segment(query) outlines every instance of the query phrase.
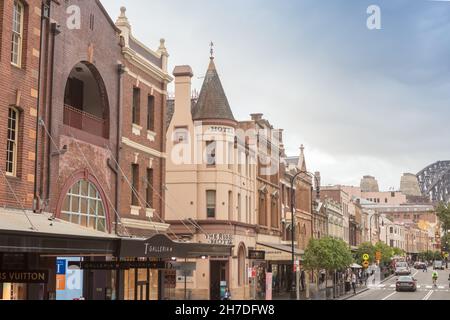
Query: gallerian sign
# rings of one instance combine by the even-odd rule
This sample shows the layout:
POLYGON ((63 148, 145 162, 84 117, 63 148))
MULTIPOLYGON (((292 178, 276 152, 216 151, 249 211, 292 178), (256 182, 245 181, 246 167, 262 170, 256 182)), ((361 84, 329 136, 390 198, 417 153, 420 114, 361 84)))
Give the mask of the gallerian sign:
POLYGON ((146 240, 138 239, 121 239, 119 253, 119 257, 124 258, 129 257, 156 258, 166 259, 169 258, 183 258, 209 256, 230 256, 232 247, 233 246, 221 244, 210 244, 189 242, 176 242, 172 240, 165 234, 157 234, 146 240))

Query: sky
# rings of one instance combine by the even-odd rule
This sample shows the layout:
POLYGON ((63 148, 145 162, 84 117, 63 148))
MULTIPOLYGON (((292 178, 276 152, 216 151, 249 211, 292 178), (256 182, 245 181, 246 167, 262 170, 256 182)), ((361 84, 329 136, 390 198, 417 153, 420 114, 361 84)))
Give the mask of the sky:
POLYGON ((121 6, 125 6, 134 36, 154 50, 159 46, 159 39, 164 38, 170 55, 169 62, 170 72, 177 65, 189 64, 194 71, 193 87, 199 90, 209 62, 210 41, 214 42, 216 66, 235 117, 238 121, 250 119, 250 113, 263 113, 275 128, 284 128, 284 142, 289 156, 298 156, 300 144, 304 144, 308 171, 321 171, 322 184, 359 185, 362 175, 372 175, 377 178, 381 189, 399 188, 401 175, 406 172, 415 173, 438 160, 450 160, 450 1, 409 0, 173 0, 101 0, 114 21, 119 14, 121 6), (381 30, 370 30, 367 26, 368 8, 371 4, 380 7, 381 30))

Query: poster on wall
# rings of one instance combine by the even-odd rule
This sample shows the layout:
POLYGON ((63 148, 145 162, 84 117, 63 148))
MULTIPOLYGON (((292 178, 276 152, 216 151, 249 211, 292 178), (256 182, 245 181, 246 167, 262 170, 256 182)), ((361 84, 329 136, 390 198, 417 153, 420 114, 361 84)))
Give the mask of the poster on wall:
POLYGON ((272 300, 272 286, 273 274, 271 273, 266 273, 266 300, 272 300))
POLYGON ((58 257, 56 263, 56 300, 74 300, 82 298, 83 294, 83 271, 77 266, 76 262, 80 263, 82 261, 81 258, 58 257))

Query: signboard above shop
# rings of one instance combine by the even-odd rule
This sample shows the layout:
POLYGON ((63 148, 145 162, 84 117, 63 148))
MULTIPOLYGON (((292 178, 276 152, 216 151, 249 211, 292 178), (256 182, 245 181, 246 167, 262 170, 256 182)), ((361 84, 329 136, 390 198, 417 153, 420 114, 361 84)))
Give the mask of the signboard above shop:
POLYGON ((230 243, 229 238, 220 240, 220 239, 212 241, 208 244, 204 243, 199 243, 177 242, 172 240, 165 234, 157 234, 148 239, 121 239, 120 246, 119 257, 126 258, 135 257, 162 258, 197 258, 205 256, 231 256, 231 245, 226 245, 230 243))
POLYGON ((267 252, 260 250, 249 250, 249 254, 248 259, 255 260, 265 260, 265 253, 267 252))
POLYGON ((22 271, 12 270, 0 270, 0 283, 37 283, 35 284, 44 283, 48 283, 48 279, 49 279, 47 270, 26 270, 22 271))
POLYGON ((233 245, 233 235, 229 234, 217 233, 213 234, 207 234, 205 235, 206 239, 209 244, 222 245, 229 245, 229 246, 233 245))

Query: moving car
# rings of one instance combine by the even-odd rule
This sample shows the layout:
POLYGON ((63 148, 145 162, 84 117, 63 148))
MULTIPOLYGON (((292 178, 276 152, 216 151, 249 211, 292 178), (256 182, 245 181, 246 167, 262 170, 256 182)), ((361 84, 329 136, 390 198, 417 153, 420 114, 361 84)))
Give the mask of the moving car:
POLYGON ((434 260, 433 266, 433 270, 437 270, 436 269, 440 270, 444 270, 445 268, 443 261, 437 260, 435 262, 434 260))
POLYGON ((398 278, 396 284, 396 290, 397 292, 404 291, 409 291, 416 292, 417 290, 417 280, 415 279, 411 276, 402 276, 398 278))
POLYGON ((427 269, 428 267, 427 263, 423 262, 415 262, 414 264, 414 268, 420 270, 427 269))
POLYGON ((405 262, 397 262, 395 266, 395 274, 396 276, 403 275, 410 275, 411 273, 411 271, 407 263, 405 262))

